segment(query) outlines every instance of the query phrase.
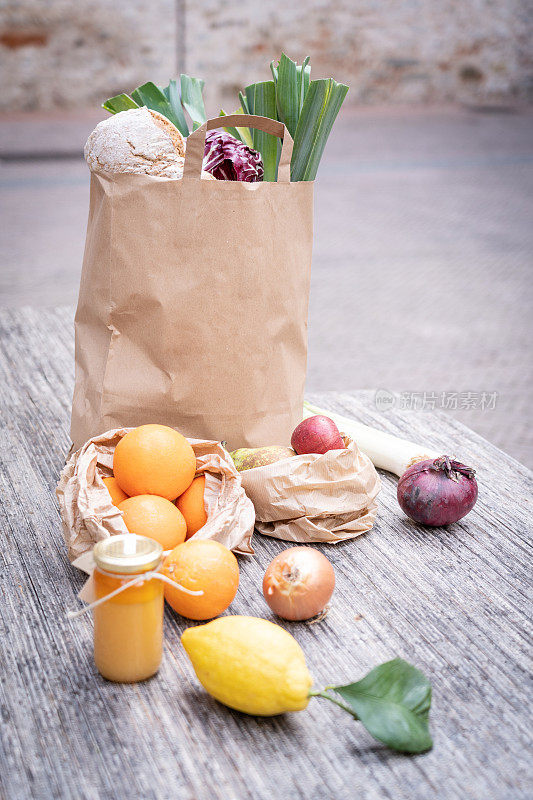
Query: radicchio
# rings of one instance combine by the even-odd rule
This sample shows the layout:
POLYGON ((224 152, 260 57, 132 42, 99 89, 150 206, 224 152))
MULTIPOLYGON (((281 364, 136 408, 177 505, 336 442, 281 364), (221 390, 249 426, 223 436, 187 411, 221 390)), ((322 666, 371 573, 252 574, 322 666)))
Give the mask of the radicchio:
POLYGON ((205 143, 203 169, 212 174, 217 180, 225 180, 252 182, 263 181, 263 165, 260 153, 244 144, 228 133, 216 130, 207 133, 205 143))

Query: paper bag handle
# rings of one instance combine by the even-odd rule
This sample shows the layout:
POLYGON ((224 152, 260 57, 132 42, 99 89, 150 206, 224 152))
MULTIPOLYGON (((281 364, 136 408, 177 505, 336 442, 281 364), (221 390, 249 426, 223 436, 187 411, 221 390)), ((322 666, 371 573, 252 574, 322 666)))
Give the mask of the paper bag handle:
POLYGON ((241 114, 234 114, 210 119, 190 134, 187 140, 183 176, 183 180, 200 178, 205 146, 205 138, 207 131, 222 127, 250 127, 281 138, 283 142, 278 170, 278 182, 290 183, 290 168, 293 146, 293 141, 284 124, 280 122, 266 117, 241 114))

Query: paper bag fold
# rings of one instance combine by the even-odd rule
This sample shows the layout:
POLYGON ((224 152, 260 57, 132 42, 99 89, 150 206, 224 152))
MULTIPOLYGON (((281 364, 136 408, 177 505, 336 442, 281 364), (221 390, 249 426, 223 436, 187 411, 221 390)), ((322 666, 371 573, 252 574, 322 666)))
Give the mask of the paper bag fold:
POLYGON ((346 437, 346 449, 331 451, 324 454, 312 454, 300 455, 264 466, 246 470, 241 473, 243 487, 254 505, 256 516, 256 529, 262 534, 297 543, 325 542, 334 543, 355 537, 371 529, 376 518, 377 508, 376 498, 380 488, 380 479, 370 459, 360 451, 355 443, 346 437))

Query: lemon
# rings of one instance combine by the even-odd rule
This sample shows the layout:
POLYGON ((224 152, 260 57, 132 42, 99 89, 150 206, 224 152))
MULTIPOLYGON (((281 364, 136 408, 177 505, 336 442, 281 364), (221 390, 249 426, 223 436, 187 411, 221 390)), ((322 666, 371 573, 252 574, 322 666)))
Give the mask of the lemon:
POLYGON ((305 709, 309 701, 309 690, 313 682, 307 668, 303 651, 293 637, 281 627, 264 619, 244 616, 225 616, 204 625, 186 629, 180 639, 190 659, 200 682, 208 693, 227 706, 252 715, 268 716, 305 709))

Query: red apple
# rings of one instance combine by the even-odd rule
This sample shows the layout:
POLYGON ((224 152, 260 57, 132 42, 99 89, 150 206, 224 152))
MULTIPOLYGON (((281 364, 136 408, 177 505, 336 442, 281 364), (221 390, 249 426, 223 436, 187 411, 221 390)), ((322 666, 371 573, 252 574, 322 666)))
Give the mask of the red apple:
POLYGON ((344 449, 345 445, 340 433, 334 421, 328 417, 323 415, 316 415, 303 420, 295 429, 291 438, 291 445, 297 454, 316 453, 322 454, 334 449, 344 449))

